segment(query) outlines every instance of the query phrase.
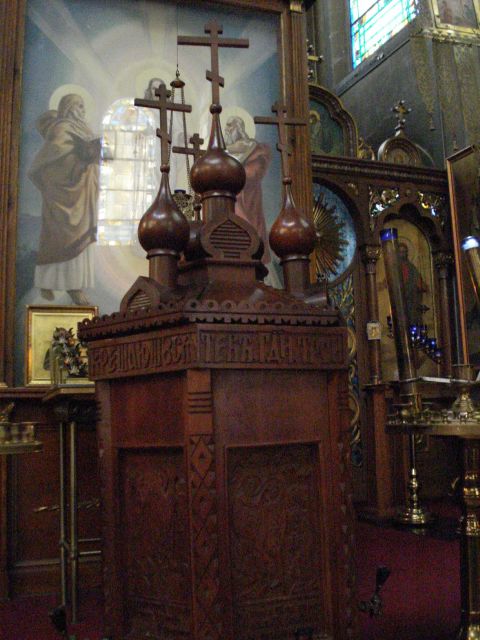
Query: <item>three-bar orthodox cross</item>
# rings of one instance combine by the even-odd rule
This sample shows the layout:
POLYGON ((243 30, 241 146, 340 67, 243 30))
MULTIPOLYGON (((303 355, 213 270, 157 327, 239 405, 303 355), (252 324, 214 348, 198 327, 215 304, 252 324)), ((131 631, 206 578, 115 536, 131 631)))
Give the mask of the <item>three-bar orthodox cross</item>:
POLYGON ((219 47, 238 48, 249 48, 249 43, 248 39, 221 38, 218 36, 223 33, 223 28, 215 19, 205 25, 205 33, 210 34, 209 36, 178 36, 178 45, 211 46, 211 70, 207 70, 206 75, 207 80, 212 81, 212 103, 216 105, 220 104, 220 86, 224 88, 224 79, 219 73, 219 47))
POLYGON ((189 155, 193 156, 194 162, 196 162, 203 152, 201 146, 205 141, 200 137, 198 133, 195 133, 189 140, 192 146, 181 147, 175 146, 172 148, 172 152, 177 153, 183 154, 188 156, 189 155))
POLYGON ((278 126, 279 143, 277 144, 277 148, 281 155, 283 183, 291 182, 290 170, 289 169, 288 156, 292 155, 292 150, 290 146, 287 142, 287 126, 306 126, 306 119, 287 116, 287 110, 285 105, 276 102, 272 107, 272 111, 276 116, 269 117, 257 116, 253 119, 256 124, 270 124, 278 126))
POLYGON ((154 91, 159 100, 135 99, 134 103, 135 106, 151 108, 152 109, 158 109, 160 113, 160 128, 157 129, 156 134, 161 139, 161 169, 162 171, 168 167, 169 155, 169 145, 171 142, 171 137, 168 130, 168 120, 167 116, 169 111, 191 112, 192 109, 190 105, 174 103, 168 100, 171 95, 171 91, 167 90, 164 84, 154 91))

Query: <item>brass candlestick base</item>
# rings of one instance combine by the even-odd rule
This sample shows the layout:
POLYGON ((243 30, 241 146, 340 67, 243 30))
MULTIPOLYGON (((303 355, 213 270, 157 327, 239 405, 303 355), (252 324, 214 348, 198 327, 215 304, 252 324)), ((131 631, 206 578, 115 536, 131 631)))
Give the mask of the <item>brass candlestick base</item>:
POLYGON ((458 634, 454 640, 480 640, 480 624, 476 624, 474 625, 469 625, 464 627, 462 626, 458 634))
POLYGON ((408 436, 409 450, 409 473, 406 485, 406 505, 398 508, 394 520, 398 524, 415 527, 429 526, 436 518, 421 506, 419 498, 419 487, 416 460, 416 452, 415 429, 412 423, 422 411, 422 406, 420 398, 413 381, 400 381, 401 388, 411 392, 402 394, 401 398, 406 402, 402 404, 395 405, 395 413, 389 416, 389 422, 403 425, 408 436))
POLYGON ((415 435, 411 432, 408 436, 409 440, 409 451, 410 465, 409 478, 407 484, 407 503, 405 507, 399 509, 394 519, 399 524, 417 527, 426 526, 433 522, 434 517, 421 506, 419 500, 419 486, 416 465, 416 450, 415 435))
POLYGON ((403 509, 399 509, 393 520, 399 524, 415 527, 428 526, 435 520, 435 517, 429 512, 420 507, 414 508, 406 507, 403 509))
MULTIPOLYGON (((388 428, 394 432, 409 433, 413 430, 435 436, 460 438, 463 442, 462 517, 460 522, 461 568, 461 625, 455 640, 480 640, 480 410, 476 408, 469 394, 470 388, 480 385, 480 381, 473 379, 473 372, 468 365, 454 365, 456 377, 449 380, 432 378, 419 380, 443 386, 448 385, 452 391, 456 391, 456 398, 450 409, 435 410, 426 406, 416 415, 398 411, 389 417, 388 428)), ((411 490, 414 497, 415 488, 411 490)))

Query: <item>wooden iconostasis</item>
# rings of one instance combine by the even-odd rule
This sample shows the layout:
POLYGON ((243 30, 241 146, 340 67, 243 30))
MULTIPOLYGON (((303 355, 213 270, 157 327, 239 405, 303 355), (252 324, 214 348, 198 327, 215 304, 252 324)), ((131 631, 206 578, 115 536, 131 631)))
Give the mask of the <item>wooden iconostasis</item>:
MULTIPOLYGON (((384 383, 398 378, 396 354, 388 319, 391 314, 379 234, 386 225, 398 228, 400 246, 406 255, 403 269, 409 274, 407 291, 411 308, 418 309, 412 322, 428 325, 429 336, 436 338, 443 351, 442 363, 438 364, 422 353, 417 353, 418 375, 449 375, 456 354, 454 346, 455 328, 451 302, 454 298, 454 274, 447 175, 445 171, 420 166, 414 141, 401 140, 402 149, 411 150, 412 161, 403 155, 399 164, 376 161, 374 150, 359 139, 355 123, 338 98, 325 89, 312 84, 310 88, 310 130, 312 138, 313 216, 317 231, 316 268, 327 273, 329 298, 341 311, 350 330, 350 356, 351 454, 357 504, 379 515, 387 515, 394 505, 403 502, 405 453, 401 439, 386 435, 384 430, 385 414, 389 393, 384 383)), ((419 444, 419 465, 424 496, 433 497, 446 495, 458 470, 456 447, 437 439, 419 444)))

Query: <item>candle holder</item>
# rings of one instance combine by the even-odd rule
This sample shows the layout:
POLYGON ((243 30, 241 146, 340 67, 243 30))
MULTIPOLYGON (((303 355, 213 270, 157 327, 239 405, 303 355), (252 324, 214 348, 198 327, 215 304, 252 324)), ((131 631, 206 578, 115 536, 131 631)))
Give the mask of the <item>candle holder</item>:
POLYGON ((32 422, 26 422, 14 423, 10 421, 10 415, 14 407, 12 402, 6 408, 0 411, 0 455, 16 454, 41 451, 43 447, 42 443, 35 438, 35 424, 32 422))
MULTIPOLYGON (((392 321, 392 331, 395 342, 399 374, 399 402, 395 407, 395 412, 407 419, 416 415, 422 410, 421 401, 416 382, 417 377, 412 336, 409 327, 405 289, 398 257, 398 233, 396 228, 382 229, 380 235, 383 251, 387 283, 394 321, 392 321)), ((406 487, 406 504, 398 509, 395 519, 397 523, 417 527, 424 526, 431 523, 433 518, 421 505, 419 499, 419 485, 416 464, 416 443, 414 430, 409 430, 407 434, 408 438, 408 463, 409 469, 406 487)))
MULTIPOLYGON (((437 364, 441 363, 443 355, 442 349, 437 345, 437 338, 428 336, 428 325, 424 324, 420 325, 414 324, 408 324, 408 333, 411 345, 414 350, 423 352, 426 356, 437 364)), ((393 321, 392 316, 387 316, 388 335, 390 338, 394 338, 393 329, 393 321)))

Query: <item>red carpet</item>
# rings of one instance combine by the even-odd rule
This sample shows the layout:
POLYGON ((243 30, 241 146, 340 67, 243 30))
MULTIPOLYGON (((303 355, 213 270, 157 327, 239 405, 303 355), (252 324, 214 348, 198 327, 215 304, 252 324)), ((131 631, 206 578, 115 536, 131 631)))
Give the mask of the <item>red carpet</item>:
MULTIPOLYGON (((7 603, 0 603, 0 640, 61 640, 62 636, 55 630, 49 618, 49 612, 57 606, 59 602, 57 596, 19 598, 7 603)), ((90 593, 82 598, 79 618, 82 622, 77 625, 68 625, 69 637, 75 636, 77 640, 102 640, 102 613, 101 596, 97 593, 90 593)))
MULTIPOLYGON (((376 566, 386 565, 392 572, 382 590, 384 609, 383 616, 371 619, 366 613, 359 614, 361 626, 360 640, 451 640, 459 622, 459 549, 458 540, 451 541, 416 535, 410 532, 383 528, 361 522, 358 526, 358 600, 368 600, 374 592, 376 566)), ((55 631, 47 614, 59 603, 55 596, 14 600, 0 605, 0 640, 60 640, 61 636, 55 631)), ((90 594, 82 599, 80 614, 81 624, 68 627, 70 636, 76 635, 76 640, 101 640, 102 612, 101 599, 98 594, 90 594)))
POLYGON ((358 586, 359 600, 368 600, 372 595, 375 585, 375 571, 377 566, 386 565, 392 572, 382 589, 383 615, 377 618, 370 618, 365 614, 360 614, 361 630, 360 640, 451 640, 459 624, 460 607, 459 566, 459 540, 440 540, 407 532, 381 528, 360 522, 357 537, 358 547, 366 552, 357 554, 358 586))

